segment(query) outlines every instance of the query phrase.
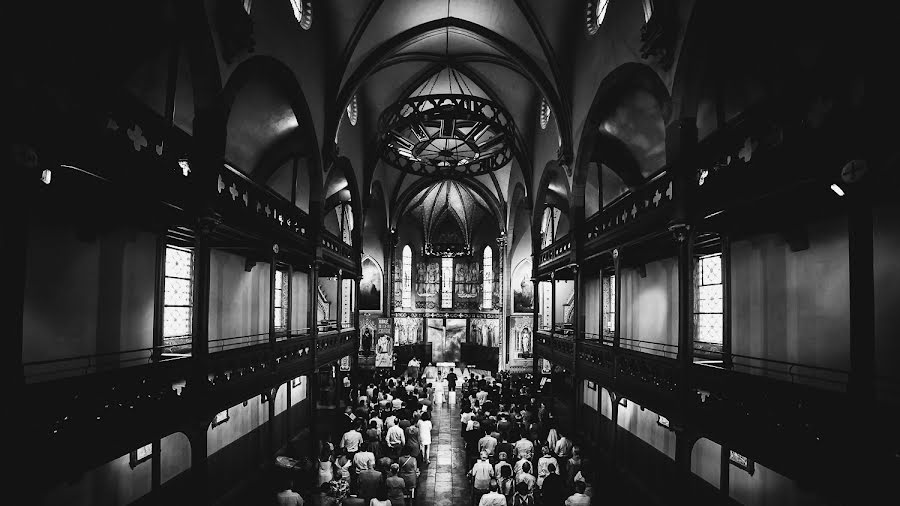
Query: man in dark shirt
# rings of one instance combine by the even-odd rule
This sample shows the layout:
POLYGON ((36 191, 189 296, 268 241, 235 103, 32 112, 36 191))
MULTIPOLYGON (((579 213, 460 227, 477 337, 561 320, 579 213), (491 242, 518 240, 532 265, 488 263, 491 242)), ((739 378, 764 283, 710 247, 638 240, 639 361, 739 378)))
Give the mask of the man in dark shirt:
POLYGON ((376 496, 378 488, 382 482, 382 473, 374 469, 371 463, 370 463, 368 468, 360 473, 358 479, 358 495, 365 499, 365 504, 369 504, 372 498, 376 496))
POLYGON ((457 375, 451 370, 447 376, 446 377, 448 383, 448 387, 449 391, 454 391, 454 393, 456 389, 457 375))

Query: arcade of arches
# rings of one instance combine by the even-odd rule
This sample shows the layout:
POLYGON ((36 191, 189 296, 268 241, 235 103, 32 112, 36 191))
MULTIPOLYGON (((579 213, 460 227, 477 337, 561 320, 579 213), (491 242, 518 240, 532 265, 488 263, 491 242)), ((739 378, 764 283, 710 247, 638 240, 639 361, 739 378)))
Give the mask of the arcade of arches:
MULTIPOLYGON (((900 401, 900 214, 895 129, 874 126, 873 104, 889 118, 899 101, 866 82, 866 56, 861 16, 809 2, 669 0, 191 0, 134 3, 107 1, 58 5, 15 1, 5 104, 8 263, 6 321, 16 382, 12 390, 13 481, 34 504, 259 504, 274 499, 288 475, 307 504, 322 498, 302 474, 328 441, 340 446, 344 412, 370 382, 415 371, 495 378, 500 400, 515 385, 551 426, 579 446, 593 503, 840 504, 877 501, 900 471, 900 438, 894 429, 900 401)), ((420 478, 419 505, 471 501, 459 423, 464 395, 434 407, 434 458, 420 478)), ((535 494, 539 504, 555 504, 550 494, 535 494)))

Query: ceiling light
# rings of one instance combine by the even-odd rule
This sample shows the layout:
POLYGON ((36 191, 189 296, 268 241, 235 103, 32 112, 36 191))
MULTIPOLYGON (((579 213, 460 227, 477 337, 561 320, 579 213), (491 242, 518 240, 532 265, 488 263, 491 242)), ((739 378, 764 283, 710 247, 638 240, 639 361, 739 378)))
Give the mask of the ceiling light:
POLYGON ((839 185, 835 184, 831 184, 830 189, 836 194, 841 197, 845 195, 844 191, 843 190, 839 185))

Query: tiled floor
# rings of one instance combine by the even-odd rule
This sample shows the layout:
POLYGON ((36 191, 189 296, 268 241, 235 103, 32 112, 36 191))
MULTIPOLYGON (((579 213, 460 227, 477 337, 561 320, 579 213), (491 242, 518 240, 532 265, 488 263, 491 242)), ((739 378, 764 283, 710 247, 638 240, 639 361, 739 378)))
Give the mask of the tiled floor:
POLYGON ((459 407, 453 403, 445 403, 440 406, 435 406, 433 413, 433 421, 432 445, 430 449, 430 463, 425 466, 419 480, 415 502, 416 506, 468 506, 471 502, 471 495, 465 460, 465 448, 460 432, 459 407))

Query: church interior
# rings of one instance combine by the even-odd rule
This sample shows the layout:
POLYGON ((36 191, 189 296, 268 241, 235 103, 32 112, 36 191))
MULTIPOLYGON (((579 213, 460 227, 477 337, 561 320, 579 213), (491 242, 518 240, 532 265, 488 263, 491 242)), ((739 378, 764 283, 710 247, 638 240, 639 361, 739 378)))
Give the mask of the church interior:
MULTIPOLYGON (((22 504, 277 504, 271 477, 280 465, 318 458, 323 444, 345 444, 335 424, 381 378, 419 373, 434 416, 436 458, 421 471, 419 497, 406 497, 407 505, 476 504, 463 470, 447 463, 466 447, 457 431, 462 405, 446 378, 497 378, 497 392, 515 387, 594 463, 590 501, 568 504, 882 504, 900 472, 900 212, 900 152, 889 119, 900 103, 893 92, 873 86, 867 60, 874 52, 858 13, 813 2, 678 0, 174 0, 17 3, 7 12, 13 37, 4 106, 8 216, 4 246, 11 255, 9 329, 17 343, 13 397, 13 476, 22 504)), ((307 504, 363 504, 363 495, 324 499, 293 484, 307 504)), ((535 504, 561 504, 546 493, 535 504)))

